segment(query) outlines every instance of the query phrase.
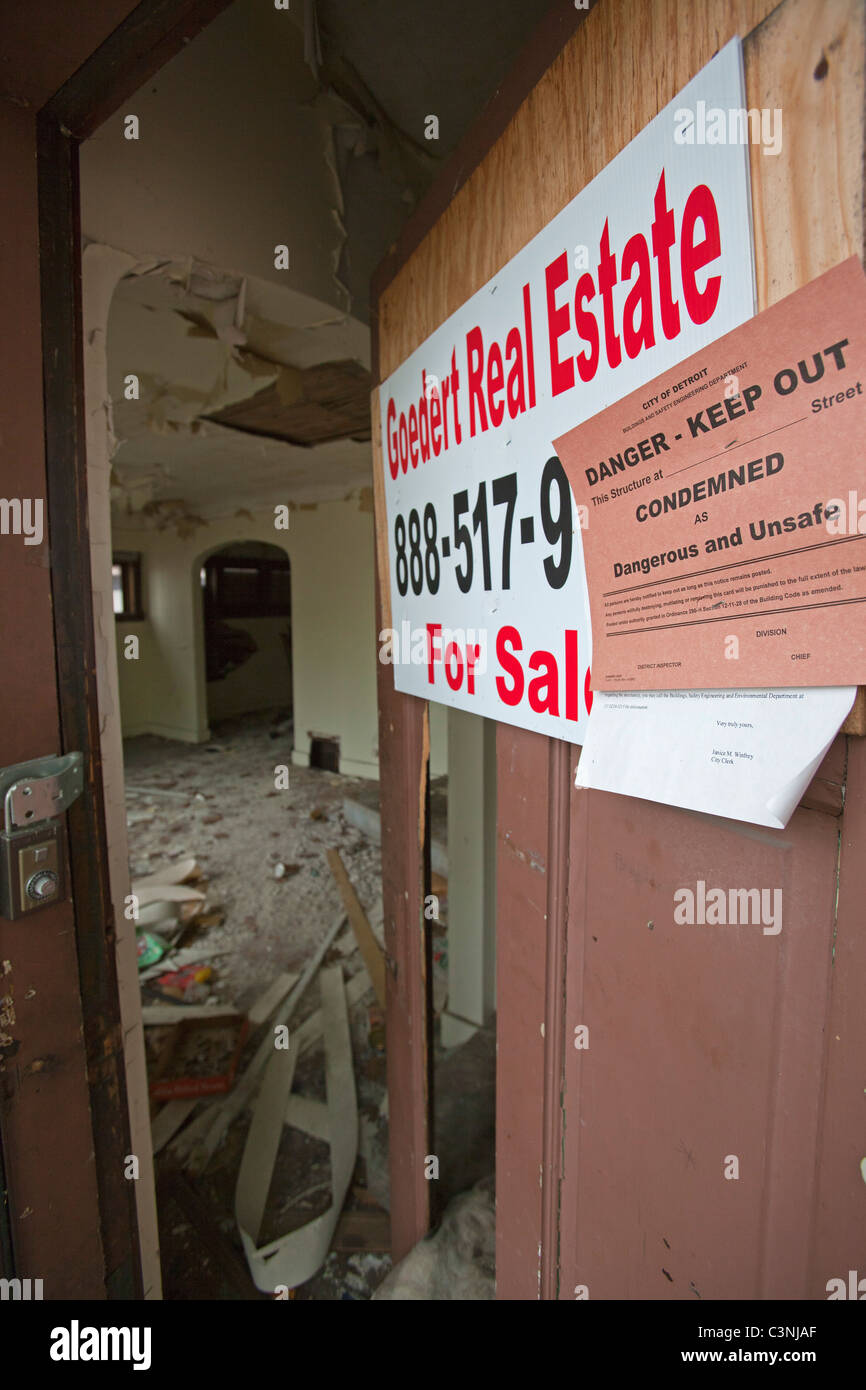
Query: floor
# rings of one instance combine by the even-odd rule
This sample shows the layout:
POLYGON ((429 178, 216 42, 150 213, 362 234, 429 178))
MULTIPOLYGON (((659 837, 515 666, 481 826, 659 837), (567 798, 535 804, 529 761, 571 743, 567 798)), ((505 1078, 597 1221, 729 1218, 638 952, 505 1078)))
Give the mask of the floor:
MULTIPOLYGON (((380 845, 344 820, 343 799, 375 795, 374 784, 328 772, 291 767, 291 726, 283 711, 265 711, 219 724, 209 744, 192 746, 147 735, 126 741, 125 751, 130 862, 134 878, 194 856, 203 874, 205 926, 188 928, 175 948, 142 983, 144 1002, 162 998, 158 975, 193 956, 212 973, 192 986, 195 1002, 229 1004, 246 1012, 282 971, 300 971, 343 908, 324 852, 336 847, 369 918, 382 894, 380 845), (288 767, 289 788, 277 790, 275 768, 288 767)), ((244 1113, 235 1120, 204 1172, 190 1182, 184 1174, 184 1128, 157 1156, 158 1201, 165 1298, 260 1298, 249 1277, 234 1217, 234 1189, 250 1116, 244 1113)), ((357 1229, 345 1231, 317 1275, 293 1293, 295 1299, 367 1300, 392 1266, 386 1249, 357 1249, 358 1243, 375 1246, 389 1205, 386 1066, 383 1017, 370 987, 350 1010, 360 1127, 358 1160, 344 1211, 352 1213, 357 1229)), ((451 1052, 435 1044, 436 1144, 441 1170, 432 1208, 438 1215, 449 1198, 491 1172, 493 1161, 495 1035, 489 1028, 451 1052)), ((328 1144, 286 1125, 275 1165, 261 1238, 264 1242, 311 1219, 330 1205, 328 1144)), ((440 922, 433 925, 435 1011, 438 1016, 447 998, 447 893, 441 895, 440 922)), ((324 1056, 321 1044, 299 1058, 292 1092, 324 1100, 324 1056)), ((341 962, 346 983, 365 968, 348 926, 324 960, 341 962)), ((301 1001, 293 1023, 301 1023, 319 1004, 315 980, 301 1001)), ((253 1032, 239 1064, 242 1071, 263 1035, 253 1032)), ((212 1101, 202 1099, 187 1121, 190 1125, 212 1101)), ((148 1028, 149 1040, 168 1031, 148 1028)))

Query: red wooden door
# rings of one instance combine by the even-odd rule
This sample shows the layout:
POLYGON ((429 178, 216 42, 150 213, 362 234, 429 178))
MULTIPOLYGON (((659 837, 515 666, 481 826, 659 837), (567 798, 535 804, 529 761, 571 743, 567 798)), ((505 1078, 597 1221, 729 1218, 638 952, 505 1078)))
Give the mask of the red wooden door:
POLYGON ((84 455, 76 144, 227 1, 183 0, 135 6, 131 0, 94 0, 83 9, 53 3, 31 8, 3 2, 4 86, 0 104, 0 160, 4 192, 0 295, 15 326, 0 346, 0 439, 3 499, 41 509, 43 533, 30 539, 5 525, 0 540, 0 631, 4 643, 0 767, 75 749, 85 756, 85 791, 66 814, 63 834, 69 872, 68 898, 17 921, 0 920, 0 1168, 5 1200, 0 1206, 0 1277, 42 1280, 44 1299, 134 1297, 141 1292, 134 1184, 123 1175, 130 1142, 114 953, 114 915, 108 888, 95 681, 84 455))

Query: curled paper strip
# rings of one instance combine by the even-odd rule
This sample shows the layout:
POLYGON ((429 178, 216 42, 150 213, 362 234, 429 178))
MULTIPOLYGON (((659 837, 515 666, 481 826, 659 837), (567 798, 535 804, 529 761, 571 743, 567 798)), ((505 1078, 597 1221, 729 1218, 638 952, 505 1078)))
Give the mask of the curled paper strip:
POLYGON ((236 1217, 250 1272, 257 1288, 270 1293, 280 1284, 292 1289, 310 1279, 325 1261, 354 1169, 358 1138, 358 1118, 351 1042, 346 998, 340 966, 321 970, 320 985, 326 1061, 327 1121, 331 1160, 332 1206, 304 1225, 261 1247, 257 1246, 274 1165, 287 1115, 298 1047, 275 1051, 267 1066, 246 1143, 236 1186, 236 1217))

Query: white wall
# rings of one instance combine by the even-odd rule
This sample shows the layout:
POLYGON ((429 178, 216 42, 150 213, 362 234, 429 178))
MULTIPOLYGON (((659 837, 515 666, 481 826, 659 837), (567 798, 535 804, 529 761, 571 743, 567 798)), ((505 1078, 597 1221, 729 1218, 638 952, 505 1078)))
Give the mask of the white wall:
POLYGON ((430 745, 430 777, 436 777, 448 772, 448 723, 449 707, 442 704, 430 702, 429 707, 430 745))
POLYGON ((289 14, 259 0, 244 0, 229 7, 111 116, 81 147, 82 230, 86 239, 111 245, 139 257, 187 257, 303 292, 339 309, 348 308, 348 296, 334 275, 344 237, 339 217, 341 196, 335 173, 328 162, 332 146, 331 124, 314 103, 317 85, 303 59, 303 38, 289 14), (275 270, 274 245, 289 246, 290 270, 275 270), (131 113, 139 118, 139 139, 125 139, 125 119, 131 113))
POLYGON ((113 529, 114 548, 141 552, 146 620, 141 623, 118 623, 117 639, 123 735, 148 732, 199 743, 209 736, 199 569, 207 555, 227 544, 247 540, 267 541, 285 548, 292 566, 292 630, 294 679, 295 763, 307 766, 311 733, 339 736, 341 770, 352 775, 378 776, 373 516, 366 501, 356 497, 343 501, 293 509, 289 532, 275 530, 273 512, 255 512, 252 519, 215 520, 184 541, 168 531, 113 529), (123 655, 123 637, 132 631, 140 634, 140 660, 128 662, 123 655))
POLYGON ((497 808, 496 785, 496 722, 450 707, 447 712, 449 771, 448 826, 448 1008, 441 1018, 442 1046, 453 1047, 467 1040, 495 1009, 496 839, 497 808))

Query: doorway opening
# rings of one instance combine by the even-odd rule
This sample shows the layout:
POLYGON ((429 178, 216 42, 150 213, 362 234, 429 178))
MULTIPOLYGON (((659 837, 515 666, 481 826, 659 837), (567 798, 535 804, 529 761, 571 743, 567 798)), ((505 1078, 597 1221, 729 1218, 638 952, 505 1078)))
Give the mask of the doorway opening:
POLYGON ((212 726, 223 720, 273 708, 286 727, 292 722, 291 574, 289 556, 277 546, 257 540, 229 544, 210 554, 200 568, 199 577, 202 593, 208 723, 212 726))
MULTIPOLYGON (((349 6, 319 4, 313 43, 307 15, 237 0, 138 91, 81 148, 83 283, 93 588, 103 643, 99 672, 112 897, 135 912, 118 918, 121 995, 143 1000, 143 1029, 126 1027, 132 1110, 150 1110, 158 1184, 163 1286, 167 1297, 258 1297, 235 1221, 236 1188, 260 1079, 252 1072, 268 1032, 292 1003, 292 1025, 316 1037, 295 1070, 292 1122, 284 1124, 258 1243, 290 1232, 335 1205, 326 1126, 320 973, 339 970, 351 1029, 359 1140, 331 1254, 299 1287, 302 1298, 368 1297, 389 1269, 389 1188, 381 880, 382 836, 358 826, 347 807, 378 790, 369 276, 508 67, 534 22, 524 6, 485 2, 472 17, 485 41, 455 49, 467 17, 455 10, 451 33, 419 3, 398 33, 387 15, 359 19, 349 6), (228 1102, 162 1085, 179 1077, 178 1027, 165 1009, 191 1023, 240 1013, 248 1026, 220 1072, 228 1102), (404 61, 407 43, 437 75, 436 140, 404 61), (216 1140, 218 1106, 233 1112, 216 1140)), ((430 766, 434 779, 449 770, 445 738, 430 766)), ((448 810, 450 846, 460 825, 462 797, 448 810)), ((203 1041, 195 1066, 208 1065, 203 1041)))

